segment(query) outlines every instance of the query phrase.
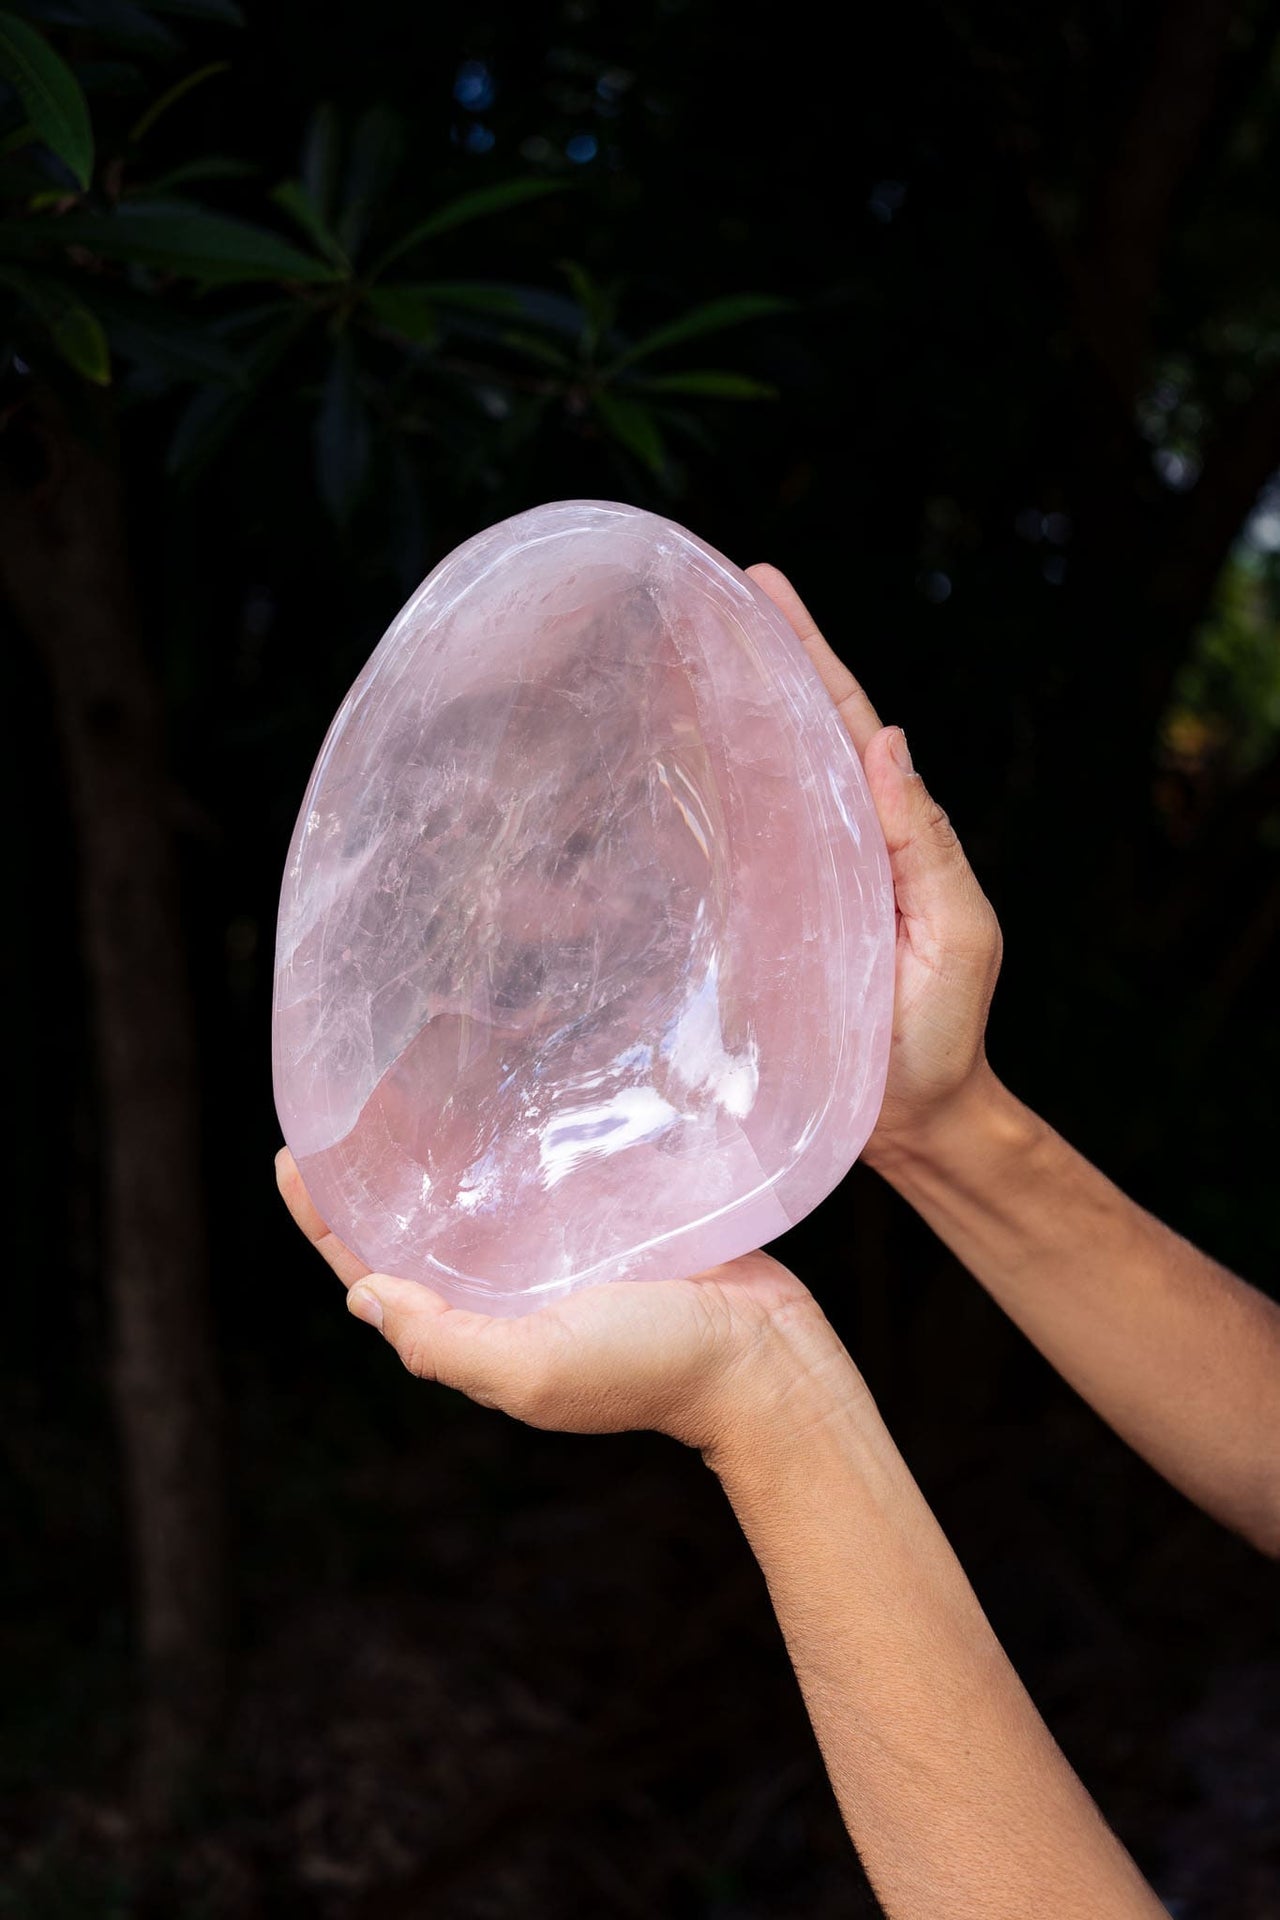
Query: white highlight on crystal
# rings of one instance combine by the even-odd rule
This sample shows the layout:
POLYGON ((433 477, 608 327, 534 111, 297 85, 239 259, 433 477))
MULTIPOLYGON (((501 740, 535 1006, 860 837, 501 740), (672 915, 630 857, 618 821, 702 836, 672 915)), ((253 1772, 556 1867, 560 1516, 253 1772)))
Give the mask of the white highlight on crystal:
POLYGON ((741 1053, 731 1054, 726 1047, 722 1030, 718 980, 719 968, 718 957, 713 951, 700 986, 688 1000, 663 1042, 662 1053, 672 1071, 692 1092, 705 1092, 732 1117, 742 1119, 752 1110, 759 1084, 758 1049, 753 1039, 741 1053))
POLYGON ((539 1144, 540 1163, 549 1186, 554 1185, 585 1159, 613 1152, 651 1138, 682 1116, 650 1086, 621 1087, 608 1102, 563 1111, 542 1131, 539 1144))
POLYGON ((679 795, 672 784, 671 773, 661 760, 655 762, 658 779, 676 806, 705 858, 710 860, 710 849, 704 824, 693 810, 699 799, 696 788, 678 765, 674 770, 676 776, 691 797, 692 805, 679 795))

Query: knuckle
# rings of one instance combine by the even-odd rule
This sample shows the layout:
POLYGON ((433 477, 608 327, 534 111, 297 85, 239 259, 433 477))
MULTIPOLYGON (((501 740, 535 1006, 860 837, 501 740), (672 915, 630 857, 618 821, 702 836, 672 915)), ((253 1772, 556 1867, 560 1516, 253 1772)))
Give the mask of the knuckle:
POLYGON ((968 913, 965 944, 971 953, 987 962, 993 976, 998 972, 1003 952, 1003 936, 995 911, 986 897, 975 885, 975 896, 968 913))
POLYGON ((418 1335, 411 1333, 396 1341, 396 1351, 404 1367, 417 1378, 425 1380, 436 1380, 438 1376, 427 1342, 418 1335))
POLYGON ((946 854, 959 853, 963 856, 960 840, 948 814, 938 802, 929 795, 926 802, 925 827, 938 848, 946 854))

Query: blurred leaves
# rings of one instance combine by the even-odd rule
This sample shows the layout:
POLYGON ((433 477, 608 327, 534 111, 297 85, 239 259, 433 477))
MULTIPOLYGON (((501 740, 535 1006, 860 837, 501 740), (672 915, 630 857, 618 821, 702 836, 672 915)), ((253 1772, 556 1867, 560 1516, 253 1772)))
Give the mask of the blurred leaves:
POLYGON ((340 526, 349 523, 368 471, 371 437, 369 414, 360 390, 357 362, 350 341, 339 341, 330 365, 314 427, 317 481, 323 502, 340 526))
POLYGON ((431 288, 406 286, 376 289, 369 295, 369 309, 375 320, 394 334, 418 347, 433 348, 438 344, 441 334, 437 303, 431 288))
POLYGON ((130 144, 135 146, 141 142, 156 123, 167 111, 203 83, 230 70, 230 61, 221 60, 208 63, 185 75, 164 91, 143 113, 129 130, 128 139, 130 144))
POLYGON ((197 184, 222 183, 253 178, 260 170, 254 163, 226 156, 208 155, 183 162, 152 179, 125 187, 125 198, 162 200, 172 195, 175 188, 197 184))
POLYGON ((94 165, 94 142, 88 107, 78 80, 60 56, 25 22, 6 12, 0 14, 0 77, 14 89, 33 132, 69 170, 82 188, 88 188, 94 165))
POLYGON ((702 370, 651 377, 642 383, 647 391, 707 398, 748 400, 776 398, 776 388, 745 375, 719 370, 702 370))
POLYGON ((379 278, 387 267, 428 240, 481 218, 485 218, 564 190, 560 182, 536 179, 510 181, 462 195, 411 227, 382 254, 370 272, 370 280, 379 278))
POLYGON ((661 476, 666 466, 666 449, 656 418, 650 409, 635 401, 604 390, 595 396, 596 411, 607 431, 623 447, 655 475, 661 476))
POLYGON ((406 130, 400 117, 386 106, 376 106, 362 113, 356 121, 340 168, 343 127, 335 109, 321 106, 314 115, 304 150, 303 179, 323 217, 330 222, 344 251, 353 259, 361 255, 378 214, 403 165, 407 144, 406 130))
POLYGON ((332 233, 306 185, 301 181, 285 181, 273 191, 272 198, 276 205, 291 217, 321 255, 344 277, 350 276, 351 264, 336 236, 332 233))
POLYGON ((338 269, 329 261, 304 252, 267 229, 207 209, 193 202, 175 199, 164 201, 134 200, 110 210, 74 210, 60 217, 21 222, 5 230, 4 246, 25 253, 50 249, 78 249, 99 259, 147 266, 174 277, 195 280, 206 286, 273 282, 324 283, 337 277, 338 269))
POLYGON ((667 436, 673 432, 702 447, 709 443, 706 427, 696 413, 671 401, 756 401, 774 397, 774 388, 764 381, 730 369, 702 368, 653 375, 636 364, 718 330, 787 311, 789 303, 767 295, 741 294, 699 306, 630 341, 621 326, 625 315, 625 288, 601 285, 582 264, 568 259, 560 263, 573 297, 567 312, 541 314, 541 329, 536 329, 537 308, 526 314, 536 325, 507 330, 501 337, 522 359, 543 370, 542 390, 558 399, 570 417, 582 420, 668 495, 679 491, 683 471, 671 456, 667 436))
POLYGON ((1209 614, 1197 632, 1190 657, 1180 669, 1164 724, 1165 741, 1196 765, 1230 741, 1237 775, 1254 771, 1273 757, 1280 735, 1280 558, 1274 550, 1260 549, 1245 530, 1220 577, 1209 614))
POLYGON ((69 366, 92 384, 109 385, 111 378, 111 357, 106 335, 99 318, 84 305, 70 304, 51 324, 51 334, 56 349, 69 366))
POLYGON ((582 316, 579 338, 580 348, 586 358, 593 359, 616 321, 618 290, 602 288, 583 267, 574 261, 564 261, 562 266, 582 316))
POLYGON ((694 308, 685 315, 654 330, 627 348, 615 364, 620 368, 704 336, 758 318, 774 316, 789 310, 791 303, 778 297, 753 294, 741 294, 716 300, 694 308))
POLYGON ((94 287, 93 302, 114 354, 137 369, 145 385, 163 391, 172 382, 211 382, 218 386, 238 387, 247 384, 244 367, 218 328, 126 286, 94 287))
MULTIPOLYGON (((322 101, 303 130, 297 170, 261 194, 259 158, 237 153, 172 153, 184 100, 231 67, 225 58, 185 66, 137 107, 145 76, 131 64, 124 93, 103 92, 98 188, 91 192, 94 142, 85 95, 69 64, 34 27, 0 14, 0 37, 31 129, 12 128, 9 145, 24 147, 0 174, 8 205, 0 237, 0 276, 12 337, 37 366, 42 356, 101 386, 120 362, 122 400, 135 404, 193 388, 175 403, 165 468, 189 485, 217 460, 258 457, 250 428, 272 420, 281 446, 310 446, 315 497, 338 528, 351 528, 377 472, 401 474, 396 496, 421 502, 424 465, 436 485, 491 487, 493 474, 551 433, 580 437, 613 460, 621 491, 678 491, 684 474, 668 442, 708 443, 699 404, 763 400, 773 389, 748 373, 713 367, 649 369, 649 359, 786 309, 786 302, 751 292, 698 305, 640 334, 625 327, 626 288, 601 282, 573 258, 561 263, 568 291, 422 271, 458 234, 482 222, 530 217, 569 183, 536 175, 492 181, 425 206, 398 189, 409 144, 404 119, 383 105, 351 118, 322 101), (168 142, 163 165, 147 168, 152 131, 163 121, 168 142), (116 132, 108 125, 117 98, 131 100, 129 121, 116 132), (83 191, 71 194, 58 167, 70 167, 83 191), (224 188, 234 199, 230 210, 206 202, 224 188)), ((84 28, 103 49, 182 63, 180 38, 158 15, 235 26, 238 9, 194 0, 147 7, 125 0, 42 0, 30 10, 46 29, 84 28)), ((387 544, 411 550, 425 518, 419 503, 395 533, 384 501, 387 544)))
POLYGON ((19 296, 29 314, 44 327, 59 359, 93 385, 108 385, 111 377, 110 349, 100 319, 59 282, 0 264, 0 284, 19 296))

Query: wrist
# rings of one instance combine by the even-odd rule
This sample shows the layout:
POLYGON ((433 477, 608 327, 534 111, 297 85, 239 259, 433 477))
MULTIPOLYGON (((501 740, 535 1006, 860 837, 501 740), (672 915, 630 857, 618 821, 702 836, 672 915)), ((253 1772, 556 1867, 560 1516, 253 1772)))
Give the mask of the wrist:
POLYGON ((1044 1125, 999 1081, 984 1055, 957 1089, 929 1107, 912 1123, 872 1137, 862 1158, 899 1191, 906 1191, 921 1177, 944 1175, 980 1161, 1002 1162, 1031 1150, 1044 1125))
POLYGON ((710 1436, 701 1447, 703 1458, 733 1496, 734 1485, 746 1476, 774 1474, 783 1459, 802 1455, 820 1432, 851 1421, 876 1426, 880 1418, 861 1374, 816 1303, 810 1302, 771 1320, 763 1336, 744 1354, 725 1387, 710 1436))

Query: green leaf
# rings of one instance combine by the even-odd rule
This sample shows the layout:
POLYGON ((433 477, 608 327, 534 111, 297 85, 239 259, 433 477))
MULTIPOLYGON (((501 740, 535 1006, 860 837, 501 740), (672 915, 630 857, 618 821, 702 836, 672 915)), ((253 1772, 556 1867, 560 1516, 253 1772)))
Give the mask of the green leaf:
POLYGON ((420 291, 429 296, 439 306, 463 311, 504 316, 523 312, 523 304, 518 294, 510 289, 481 282, 434 282, 420 283, 420 291))
POLYGON ((424 241, 480 218, 484 218, 563 190, 562 182, 528 179, 512 181, 473 191, 448 203, 409 230, 382 255, 369 278, 376 278, 394 261, 424 241))
POLYGON ((166 473, 189 484, 207 467, 241 424, 254 396, 248 391, 229 394, 220 386, 201 386, 177 420, 165 459, 166 473))
POLYGON ((15 293, 43 327, 60 357, 83 377, 98 385, 108 385, 111 379, 111 359, 107 339, 98 317, 61 283, 8 266, 0 266, 0 283, 15 293))
POLYGON ((176 187, 205 182, 252 178, 261 170, 252 162, 225 156, 209 155, 185 161, 153 180, 125 189, 126 200, 162 199, 169 198, 176 187))
POLYGON ((130 145, 137 145, 165 112, 206 80, 230 70, 231 62, 224 60, 208 63, 184 76, 165 91, 145 110, 129 131, 127 138, 130 145))
POLYGON ((340 526, 348 523, 363 486, 368 469, 370 449, 369 415, 359 391, 354 355, 348 341, 341 340, 335 352, 325 384, 314 433, 317 484, 323 502, 340 526))
POLYGON ((667 464, 666 450, 659 427, 651 411, 640 403, 599 391, 595 397, 595 409, 610 436, 656 475, 661 475, 667 464))
POLYGON ((313 206, 326 223, 332 219, 337 169, 339 130, 338 114, 332 103, 323 102, 314 109, 309 119, 303 142, 300 170, 301 180, 313 206))
POLYGON ((285 181, 270 195, 274 203, 290 216, 318 250, 345 276, 350 276, 351 265, 336 237, 328 227, 318 207, 301 181, 285 181))
POLYGON ((505 330, 500 337, 502 344, 511 347, 519 353, 565 374, 574 374, 575 364, 570 356, 537 335, 521 330, 505 330))
POLYGON ((206 382, 199 387, 179 418, 166 456, 166 471, 186 485, 194 482, 240 431, 251 408, 307 322, 294 301, 279 301, 247 310, 242 309, 213 323, 209 330, 213 339, 250 332, 254 337, 243 344, 246 359, 240 366, 241 378, 236 389, 206 382))
POLYGON ((402 116, 384 105, 371 108, 361 115, 353 131, 339 198, 339 211, 333 218, 334 231, 348 256, 355 259, 364 245, 372 219, 385 198, 403 160, 406 144, 406 132, 402 116))
POLYGON ((582 266, 571 260, 559 262, 583 314, 582 343, 584 352, 591 358, 614 324, 616 316, 616 293, 602 288, 582 266))
POLYGON ((247 383, 243 363, 210 327, 167 308, 165 304, 142 295, 133 296, 124 290, 94 285, 93 301, 114 355, 152 375, 171 381, 191 381, 239 389, 247 383))
POLYGON ((411 286, 392 286, 373 290, 368 297, 368 307, 383 326, 419 347, 433 347, 438 343, 440 330, 431 293, 427 288, 411 286))
MULTIPOLYGON (((424 348, 437 345, 443 325, 447 325, 450 313, 474 313, 501 319, 521 312, 521 301, 511 290, 479 283, 439 282, 395 284, 372 290, 367 299, 367 305, 381 325, 424 348)), ((569 364, 557 356, 557 365, 569 364)))
POLYGON ((655 330, 621 354, 614 364, 618 369, 692 339, 753 319, 789 310, 793 303, 775 296, 743 294, 712 301, 655 330))
POLYGON ((21 267, 0 263, 0 286, 6 286, 15 292, 43 318, 62 304, 70 297, 62 284, 31 273, 21 267))
POLYGON ((136 263, 208 285, 229 285, 268 281, 331 283, 341 276, 330 263, 306 254, 267 229, 209 212, 194 203, 134 201, 123 203, 111 214, 76 210, 55 219, 37 219, 13 223, 4 237, 11 248, 27 250, 48 246, 79 247, 102 258, 136 263))
POLYGON ((658 410, 657 416, 664 428, 699 447, 702 452, 714 457, 719 451, 717 442, 708 430, 704 419, 686 410, 665 406, 658 410))
POLYGON ((755 400, 777 398, 777 389, 767 383, 734 372, 706 370, 647 377, 638 383, 646 392, 726 399, 755 400))
POLYGON ((94 169, 94 143, 88 108, 80 84, 60 56, 27 23, 7 13, 0 13, 0 78, 11 84, 21 103, 25 115, 43 143, 65 163, 82 188, 87 189, 94 169))
POLYGON ((106 335, 99 320, 86 306, 76 304, 68 307, 51 329, 51 337, 61 357, 81 376, 95 385, 105 386, 111 383, 111 355, 106 335))

